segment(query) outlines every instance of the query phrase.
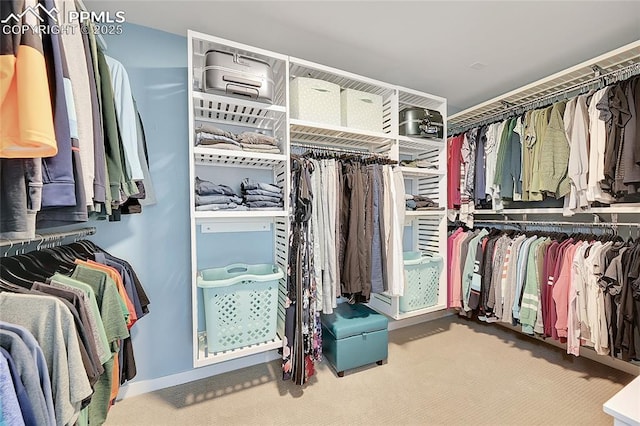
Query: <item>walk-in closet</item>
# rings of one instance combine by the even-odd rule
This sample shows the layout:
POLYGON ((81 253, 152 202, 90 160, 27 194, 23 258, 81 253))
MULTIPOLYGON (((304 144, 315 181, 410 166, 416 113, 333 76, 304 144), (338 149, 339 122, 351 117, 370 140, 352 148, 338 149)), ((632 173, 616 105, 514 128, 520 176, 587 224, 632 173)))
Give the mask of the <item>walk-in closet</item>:
POLYGON ((12 0, 0 4, 0 425, 361 424, 640 425, 640 2, 338 1, 197 1, 12 0))

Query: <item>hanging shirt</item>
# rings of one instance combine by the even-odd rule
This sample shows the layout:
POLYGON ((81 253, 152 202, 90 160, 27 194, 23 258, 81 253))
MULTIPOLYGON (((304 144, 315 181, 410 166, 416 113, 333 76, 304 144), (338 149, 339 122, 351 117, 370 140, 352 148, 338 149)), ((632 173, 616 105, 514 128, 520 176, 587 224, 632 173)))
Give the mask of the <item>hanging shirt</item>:
MULTIPOLYGON (((94 137, 92 103, 92 99, 89 74, 83 37, 79 22, 72 23, 68 22, 64 25, 69 25, 75 31, 61 31, 60 38, 65 53, 72 93, 73 100, 75 107, 77 136, 82 167, 83 181, 83 188, 87 205, 93 205, 95 169, 94 137)), ((58 0, 57 4, 60 9, 67 11, 76 11, 75 1, 70 0, 58 0)))
POLYGON ((604 88, 594 94, 591 99, 588 109, 589 119, 589 133, 590 137, 589 142, 589 171, 587 181, 587 200, 591 202, 597 201, 608 204, 612 203, 615 199, 610 194, 603 191, 601 183, 604 179, 604 167, 607 133, 605 121, 601 119, 601 113, 598 107, 605 96, 609 88, 604 88))
POLYGON ((137 117, 127 71, 122 64, 109 56, 105 56, 109 69, 113 91, 114 100, 117 117, 117 122, 119 129, 126 160, 126 166, 130 171, 129 176, 134 180, 144 180, 144 175, 140 163, 138 154, 137 121, 137 117))
MULTIPOLYGON (((54 128, 49 85, 41 35, 30 30, 18 34, 2 35, 3 41, 0 45, 0 117, 0 158, 33 158, 54 156, 58 152, 54 128)), ((39 5, 36 0, 3 2, 1 20, 10 19, 11 14, 23 17, 19 24, 37 27, 40 23, 33 13, 22 13, 28 8, 35 8, 39 5)))
POLYGON ((55 405, 56 420, 62 424, 72 424, 77 420, 80 410, 81 403, 93 393, 83 366, 77 335, 75 329, 73 316, 62 302, 52 297, 17 294, 0 293, 0 319, 22 325, 34 335, 43 351, 51 376, 51 382, 55 405), (59 351, 60 347, 67 347, 65 352, 59 351))

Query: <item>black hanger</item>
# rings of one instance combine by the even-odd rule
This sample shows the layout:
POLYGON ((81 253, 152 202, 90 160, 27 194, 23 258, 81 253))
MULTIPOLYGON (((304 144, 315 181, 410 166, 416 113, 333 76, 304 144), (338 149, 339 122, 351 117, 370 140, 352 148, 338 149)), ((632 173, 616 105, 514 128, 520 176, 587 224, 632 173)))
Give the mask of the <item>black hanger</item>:
POLYGON ((0 259, 0 278, 1 278, 15 285, 25 288, 30 289, 34 281, 38 281, 42 278, 33 275, 31 271, 26 270, 22 264, 18 260, 13 257, 4 257, 0 259))

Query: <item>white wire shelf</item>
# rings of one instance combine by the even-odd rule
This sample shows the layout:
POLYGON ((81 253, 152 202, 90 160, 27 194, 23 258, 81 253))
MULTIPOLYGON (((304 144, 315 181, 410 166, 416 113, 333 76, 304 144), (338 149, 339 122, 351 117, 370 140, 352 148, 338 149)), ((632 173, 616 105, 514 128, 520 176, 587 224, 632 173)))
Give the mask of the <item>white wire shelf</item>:
POLYGON ((452 115, 448 119, 450 128, 462 128, 492 117, 497 114, 501 114, 505 109, 505 105, 511 105, 515 106, 522 105, 584 83, 591 81, 594 77, 594 66, 606 73, 613 72, 640 60, 640 41, 636 41, 619 48, 529 84, 471 107, 452 115))
POLYGON ((436 148, 441 149, 446 146, 444 140, 440 139, 418 138, 414 138, 400 135, 398 138, 399 146, 399 150, 400 154, 404 154, 413 155, 421 153, 431 148, 436 148))
POLYGON ((380 152, 388 149, 394 142, 393 137, 389 134, 353 129, 345 127, 311 122, 295 119, 290 119, 290 135, 291 143, 295 145, 295 142, 345 147, 375 152, 380 152))
POLYGON ((379 95, 385 98, 393 94, 395 90, 393 86, 383 82, 361 76, 355 74, 297 58, 290 58, 290 74, 291 78, 300 77, 309 77, 333 83, 338 85, 343 89, 351 89, 379 95))
POLYGON ((209 219, 232 218, 265 218, 284 217, 288 214, 284 210, 264 211, 228 211, 222 210, 220 211, 195 211, 194 214, 195 219, 201 222, 209 219))
POLYGON ((286 110, 285 106, 268 104, 245 99, 236 98, 220 95, 193 91, 193 99, 194 117, 197 121, 220 122, 255 128, 266 129, 274 129, 277 122, 283 120, 286 110))
MULTIPOLYGON (((524 209, 505 209, 501 211, 491 210, 475 210, 473 215, 498 215, 521 214, 563 214, 563 208, 526 208, 524 209)), ((576 213, 576 215, 587 214, 640 214, 640 204, 619 204, 606 207, 596 207, 576 213)))
POLYGON ((199 343, 198 358, 195 363, 195 366, 198 367, 218 363, 252 355, 258 354, 282 348, 283 340, 277 337, 267 342, 252 345, 231 350, 223 352, 209 353, 204 342, 206 341, 206 332, 198 332, 199 343))
POLYGON ((406 107, 419 107, 429 109, 438 110, 442 107, 446 106, 446 99, 438 96, 432 95, 424 96, 427 94, 403 87, 399 87, 398 96, 400 110, 406 107))
POLYGON ((237 150, 224 150, 200 146, 194 148, 194 159, 197 165, 210 165, 230 167, 267 168, 271 168, 289 160, 286 156, 281 154, 262 153, 237 150))
POLYGON ((401 170, 404 176, 422 177, 435 176, 443 176, 447 173, 444 171, 425 168, 411 167, 401 166, 401 170))
POLYGON ((442 216, 446 214, 446 210, 444 209, 437 210, 433 209, 435 210, 408 210, 405 212, 405 216, 413 218, 427 216, 442 216))

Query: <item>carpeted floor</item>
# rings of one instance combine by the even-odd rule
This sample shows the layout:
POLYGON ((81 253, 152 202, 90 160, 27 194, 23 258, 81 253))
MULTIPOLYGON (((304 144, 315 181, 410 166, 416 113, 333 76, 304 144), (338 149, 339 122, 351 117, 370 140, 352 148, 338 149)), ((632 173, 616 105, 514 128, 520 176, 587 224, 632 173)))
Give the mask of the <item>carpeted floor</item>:
POLYGON ((389 362, 382 366, 374 365, 347 372, 342 379, 325 363, 319 364, 317 375, 304 388, 282 381, 278 361, 259 365, 120 401, 110 410, 107 425, 301 425, 305 424, 340 425, 407 425, 412 424, 435 425, 612 425, 612 418, 602 412, 602 404, 632 380, 632 376, 587 359, 568 356, 561 350, 494 325, 488 325, 451 317, 389 332, 389 362))

